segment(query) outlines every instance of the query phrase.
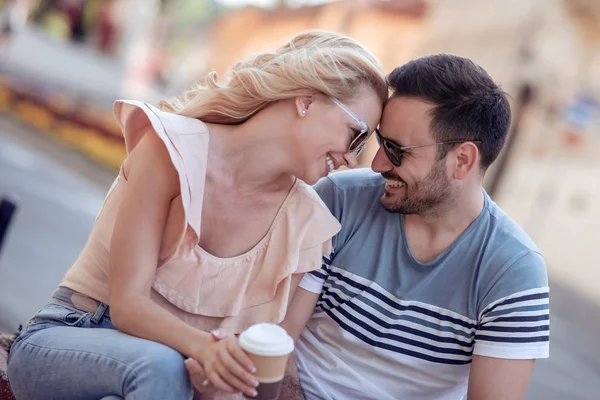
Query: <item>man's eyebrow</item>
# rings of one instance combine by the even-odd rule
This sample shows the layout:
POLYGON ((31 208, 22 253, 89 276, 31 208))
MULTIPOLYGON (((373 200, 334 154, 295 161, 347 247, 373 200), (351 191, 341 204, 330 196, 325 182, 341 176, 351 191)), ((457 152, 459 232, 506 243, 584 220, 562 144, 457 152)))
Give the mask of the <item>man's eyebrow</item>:
POLYGON ((383 135, 379 127, 375 129, 379 134, 382 137, 386 140, 390 142, 391 142, 397 146, 401 147, 405 147, 399 143, 395 140, 389 138, 383 135))

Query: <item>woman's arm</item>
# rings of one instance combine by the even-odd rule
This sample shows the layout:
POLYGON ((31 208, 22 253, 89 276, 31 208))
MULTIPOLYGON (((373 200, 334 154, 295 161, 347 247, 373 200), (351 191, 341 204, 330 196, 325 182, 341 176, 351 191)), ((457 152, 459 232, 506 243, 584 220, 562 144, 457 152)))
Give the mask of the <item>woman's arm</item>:
POLYGON ((208 374, 212 376, 213 383, 223 390, 237 390, 252 393, 254 389, 251 385, 255 379, 248 371, 254 370, 251 361, 243 352, 235 352, 236 347, 224 341, 214 341, 210 334, 192 327, 150 300, 151 287, 158 264, 163 231, 172 200, 179 194, 180 188, 178 175, 160 138, 154 134, 148 133, 142 138, 129 157, 125 169, 127 180, 124 196, 117 215, 112 237, 109 264, 109 281, 111 318, 116 327, 129 334, 158 342, 173 348, 188 357, 192 357, 204 364, 208 374))

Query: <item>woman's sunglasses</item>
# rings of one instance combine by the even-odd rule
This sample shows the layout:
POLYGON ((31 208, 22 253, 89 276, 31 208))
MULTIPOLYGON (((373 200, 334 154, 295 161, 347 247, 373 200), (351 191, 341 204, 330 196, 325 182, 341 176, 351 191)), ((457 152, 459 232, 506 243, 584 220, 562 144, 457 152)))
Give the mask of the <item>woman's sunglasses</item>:
POLYGON ((392 164, 397 167, 401 166, 402 158, 403 153, 408 150, 425 147, 441 145, 446 144, 455 144, 469 142, 477 143, 481 141, 477 140, 457 140, 441 142, 423 145, 411 146, 401 146, 394 142, 381 136, 379 129, 375 129, 377 140, 379 144, 384 150, 386 155, 392 164))
POLYGON ((332 97, 332 101, 338 106, 362 128, 360 130, 356 129, 352 129, 355 134, 348 148, 348 152, 356 152, 356 157, 365 149, 367 141, 370 135, 370 131, 367 123, 359 118, 341 102, 337 99, 332 97))

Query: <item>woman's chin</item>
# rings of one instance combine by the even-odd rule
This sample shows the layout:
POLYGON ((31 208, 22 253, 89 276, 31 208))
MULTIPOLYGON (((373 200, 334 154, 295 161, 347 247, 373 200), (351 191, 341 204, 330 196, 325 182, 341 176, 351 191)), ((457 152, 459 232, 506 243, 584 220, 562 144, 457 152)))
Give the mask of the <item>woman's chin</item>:
POLYGON ((313 185, 317 183, 320 179, 326 176, 325 172, 321 172, 320 174, 313 171, 307 173, 305 173, 300 176, 299 174, 297 177, 298 178, 304 182, 309 185, 313 185))
POLYGON ((313 176, 311 176, 304 179, 301 178, 305 183, 309 185, 313 185, 317 183, 321 178, 326 177, 324 176, 317 177, 313 176))

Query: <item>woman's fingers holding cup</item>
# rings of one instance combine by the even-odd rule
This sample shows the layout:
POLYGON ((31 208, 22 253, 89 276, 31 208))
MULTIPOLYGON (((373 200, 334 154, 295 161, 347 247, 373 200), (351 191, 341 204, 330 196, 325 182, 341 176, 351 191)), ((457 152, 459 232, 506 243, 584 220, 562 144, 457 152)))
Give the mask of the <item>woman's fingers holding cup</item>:
POLYGON ((222 364, 216 367, 217 371, 224 382, 235 389, 235 391, 244 393, 249 396, 253 397, 256 396, 256 389, 253 385, 249 385, 243 381, 231 372, 226 366, 222 364))
POLYGON ((255 373, 256 371, 254 364, 245 351, 241 348, 237 339, 233 340, 229 340, 227 344, 227 348, 229 352, 238 364, 242 365, 245 369, 251 373, 255 373))
POLYGON ((251 387, 257 387, 257 382, 254 376, 249 373, 236 359, 232 353, 231 348, 239 348, 236 341, 232 343, 228 343, 226 347, 222 349, 219 353, 220 360, 223 367, 232 375, 237 379, 244 383, 244 385, 251 387))
POLYGON ((213 371, 208 372, 208 378, 211 383, 219 390, 232 393, 239 392, 239 390, 235 390, 232 386, 225 382, 216 370, 211 370, 213 371))

